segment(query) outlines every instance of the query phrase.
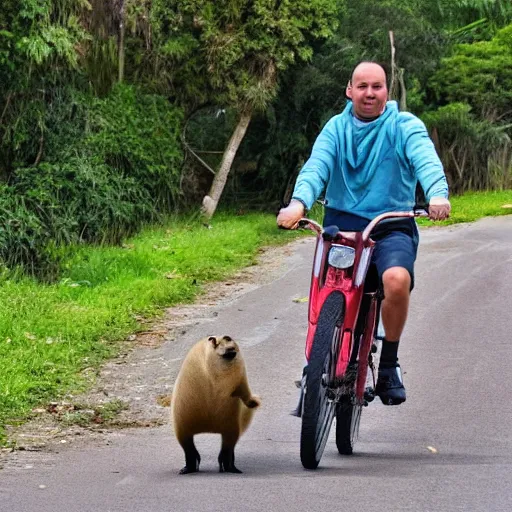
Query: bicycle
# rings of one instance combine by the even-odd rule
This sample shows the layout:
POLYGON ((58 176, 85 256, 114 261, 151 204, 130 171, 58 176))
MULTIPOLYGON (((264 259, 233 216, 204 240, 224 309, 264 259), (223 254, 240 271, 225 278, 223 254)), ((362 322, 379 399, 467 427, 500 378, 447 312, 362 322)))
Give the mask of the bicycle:
POLYGON ((336 416, 336 445, 339 453, 345 455, 352 454, 358 432, 363 407, 368 405, 375 398, 376 372, 374 356, 377 351, 378 328, 381 302, 383 297, 375 274, 369 273, 371 258, 375 243, 370 237, 376 226, 385 219, 418 217, 429 215, 425 210, 416 209, 406 212, 390 212, 382 214, 373 219, 363 232, 342 232, 335 226, 323 228, 312 219, 302 218, 298 225, 316 231, 317 239, 311 281, 309 300, 308 325, 305 352, 307 364, 302 378, 300 459, 305 469, 317 469, 325 448, 333 421, 336 416))

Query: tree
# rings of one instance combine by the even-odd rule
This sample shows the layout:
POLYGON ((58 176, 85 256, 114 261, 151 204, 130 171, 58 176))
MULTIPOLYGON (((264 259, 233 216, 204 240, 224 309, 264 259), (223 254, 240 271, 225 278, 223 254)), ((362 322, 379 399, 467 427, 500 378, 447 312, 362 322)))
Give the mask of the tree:
POLYGON ((79 22, 80 15, 90 7, 86 0, 54 2, 47 0, 20 0, 16 2, 11 0, 2 5, 0 16, 0 82, 2 86, 0 90, 0 175, 3 180, 7 181, 15 165, 33 164, 37 165, 41 160, 44 150, 47 128, 45 118, 47 104, 52 103, 52 95, 57 88, 56 84, 65 84, 71 81, 70 77, 79 66, 80 51, 89 36, 79 22))
POLYGON ((339 2, 328 0, 156 0, 153 13, 158 35, 159 52, 175 70, 178 75, 183 70, 185 76, 191 77, 195 84, 203 84, 202 102, 237 108, 239 115, 238 122, 229 141, 209 192, 203 201, 203 212, 208 220, 213 216, 226 183, 231 166, 254 112, 265 109, 278 93, 278 75, 298 60, 309 60, 313 53, 311 44, 313 40, 330 37, 337 20, 339 2))
POLYGON ((455 47, 453 55, 442 60, 441 67, 429 82, 430 86, 436 94, 438 101, 445 104, 452 102, 465 102, 472 106, 477 114, 491 121, 512 121, 512 24, 497 32, 492 40, 459 45, 455 47))

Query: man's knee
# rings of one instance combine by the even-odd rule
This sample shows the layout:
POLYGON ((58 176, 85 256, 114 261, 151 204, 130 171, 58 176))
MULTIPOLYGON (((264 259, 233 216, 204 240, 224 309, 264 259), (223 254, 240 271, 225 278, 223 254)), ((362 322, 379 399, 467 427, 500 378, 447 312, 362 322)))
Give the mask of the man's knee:
POLYGON ((408 270, 402 267, 391 267, 384 272, 382 278, 384 289, 384 293, 385 297, 391 298, 393 297, 408 296, 410 292, 411 281, 411 277, 408 270))

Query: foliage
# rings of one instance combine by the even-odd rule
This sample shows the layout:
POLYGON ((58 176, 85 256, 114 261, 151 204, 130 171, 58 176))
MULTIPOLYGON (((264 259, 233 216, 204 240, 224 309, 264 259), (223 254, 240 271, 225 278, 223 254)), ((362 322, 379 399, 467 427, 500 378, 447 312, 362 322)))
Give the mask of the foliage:
POLYGON ((136 320, 142 316, 153 316, 166 306, 190 302, 202 292, 204 284, 228 277, 244 266, 254 263, 260 247, 271 242, 282 243, 296 237, 298 233, 277 231, 274 216, 266 214, 230 215, 219 215, 214 229, 206 230, 200 223, 184 218, 172 218, 160 226, 145 230, 118 247, 100 247, 72 246, 62 261, 63 274, 58 282, 44 285, 28 278, 16 278, 4 270, 0 275, 0 414, 0 445, 3 426, 28 417, 35 406, 74 395, 90 383, 99 364, 119 351, 123 339, 138 329, 145 330, 136 320))
MULTIPOLYGON (((330 37, 336 18, 338 2, 329 0, 310 0, 270 2, 266 0, 246 1, 218 0, 214 2, 206 0, 155 0, 153 12, 160 54, 171 67, 179 62, 186 83, 192 78, 201 85, 201 91, 194 103, 214 102, 219 105, 237 105, 241 110, 265 108, 276 93, 276 74, 299 60, 308 60, 312 57, 311 39, 330 37)), ((185 91, 195 95, 199 92, 197 88, 188 91, 185 83, 185 91)))
POLYGON ((0 227, 0 258, 11 267, 25 263, 30 270, 55 278, 67 244, 78 242, 117 242, 163 212, 189 206, 207 191, 213 175, 188 152, 184 171, 180 146, 183 111, 188 118, 186 140, 213 169, 219 165, 220 153, 225 146, 242 109, 257 109, 233 166, 234 171, 227 186, 230 203, 245 201, 252 206, 274 208, 285 198, 323 123, 345 106, 344 89, 354 64, 363 59, 390 62, 389 30, 394 31, 397 63, 405 72, 408 108, 428 118, 455 189, 502 187, 508 184, 512 84, 511 41, 512 3, 508 0, 282 0, 274 3, 267 0, 125 0, 119 3, 96 0, 4 0, 0 14, 0 205, 5 221, 0 227), (126 57, 124 84, 118 85, 121 49, 126 57), (459 101, 468 106, 449 105, 459 101))
POLYGON ((77 116, 63 124, 67 130, 57 130, 49 138, 49 149, 46 161, 37 166, 17 168, 10 180, 10 187, 5 187, 2 196, 4 214, 9 220, 0 231, 0 259, 10 267, 25 264, 33 271, 52 277, 55 271, 51 264, 59 264, 55 247, 81 241, 98 242, 118 242, 124 237, 136 231, 143 223, 176 206, 179 198, 181 153, 178 144, 182 116, 181 111, 159 96, 142 94, 132 87, 119 85, 104 99, 75 96, 77 116), (69 145, 61 146, 65 140, 69 145))
POLYGON ((439 0, 440 8, 440 14, 447 17, 449 21, 445 20, 445 26, 449 26, 452 28, 451 33, 456 40, 461 41, 472 42, 491 39, 498 29, 512 22, 512 3, 508 0, 456 0, 455 2, 448 0, 439 0))
POLYGON ((245 152, 246 158, 258 161, 257 172, 242 177, 240 188, 248 192, 253 191, 275 206, 281 202, 287 202, 298 170, 308 157, 313 143, 321 128, 330 117, 340 112, 345 107, 345 88, 354 67, 360 60, 374 60, 385 63, 390 61, 389 30, 394 30, 399 65, 406 69, 406 81, 410 85, 421 89, 421 82, 431 75, 443 50, 446 39, 420 11, 421 3, 410 0, 401 3, 388 0, 376 3, 372 0, 345 0, 344 9, 339 14, 338 27, 333 36, 321 44, 316 45, 313 57, 307 64, 297 64, 282 75, 279 98, 266 113, 266 121, 249 128, 248 139, 254 149, 247 148, 245 152), (252 142, 258 132, 260 140, 252 142))
POLYGON ((453 55, 442 60, 441 67, 428 83, 435 93, 438 100, 444 103, 459 101, 468 102, 478 114, 492 120, 512 120, 512 24, 497 32, 492 40, 460 45, 456 47, 453 55))
POLYGON ((503 128, 485 120, 479 120, 472 115, 470 106, 462 103, 453 103, 437 110, 423 115, 423 119, 432 134, 445 169, 452 192, 459 193, 469 190, 505 189, 512 187, 512 145, 510 137, 503 128))
POLYGON ((180 177, 179 170, 182 156, 178 141, 181 133, 182 111, 170 104, 163 96, 144 94, 133 87, 119 84, 105 100, 94 100, 90 111, 84 145, 86 153, 92 158, 99 159, 122 176, 133 178, 148 191, 156 207, 163 208, 176 207, 180 193, 179 184, 180 177))

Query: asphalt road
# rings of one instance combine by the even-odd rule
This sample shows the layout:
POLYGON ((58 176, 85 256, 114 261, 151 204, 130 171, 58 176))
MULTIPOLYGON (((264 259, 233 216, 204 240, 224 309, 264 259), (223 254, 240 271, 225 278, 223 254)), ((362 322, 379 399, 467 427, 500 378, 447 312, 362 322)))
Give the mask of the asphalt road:
POLYGON ((297 250, 286 259, 286 270, 278 278, 221 307, 215 320, 195 326, 178 342, 168 343, 162 348, 175 372, 190 344, 209 333, 228 334, 240 340, 253 391, 261 395, 264 403, 236 450, 237 464, 244 475, 219 474, 216 459, 219 448, 219 436, 201 435, 196 442, 202 457, 201 473, 179 477, 178 471, 184 464, 183 455, 168 426, 144 430, 122 431, 111 436, 107 445, 66 450, 57 455, 22 454, 0 471, 0 511, 5 512, 64 512, 259 511, 375 510, 380 511, 484 512, 512 511, 512 410, 510 392, 512 341, 510 326, 512 319, 512 216, 448 228, 423 230, 409 320, 399 353, 409 398, 400 407, 386 407, 376 401, 364 409, 359 440, 354 456, 339 457, 333 440, 329 441, 318 471, 304 471, 299 460, 300 420, 289 415, 298 395, 293 383, 302 369, 307 305, 292 300, 307 296, 313 245, 311 240, 295 244, 297 250))

